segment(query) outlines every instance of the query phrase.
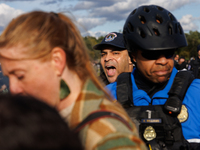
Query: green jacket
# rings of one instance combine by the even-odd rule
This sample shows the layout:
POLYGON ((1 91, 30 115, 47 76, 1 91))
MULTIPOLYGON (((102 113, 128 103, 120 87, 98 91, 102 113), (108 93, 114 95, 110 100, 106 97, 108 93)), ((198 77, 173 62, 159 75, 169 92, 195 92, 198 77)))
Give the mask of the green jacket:
POLYGON ((83 87, 83 88, 75 103, 69 116, 67 117, 62 109, 61 115, 66 118, 66 120, 70 128, 73 129, 84 119, 92 112, 101 110, 108 111, 112 112, 122 117, 130 127, 127 126, 119 120, 115 118, 107 117, 101 118, 96 120, 90 124, 87 124, 84 128, 79 131, 79 136, 83 145, 86 150, 106 150, 111 149, 136 150, 146 150, 146 147, 143 141, 139 137, 138 132, 135 126, 130 119, 125 111, 119 103, 115 101, 109 100, 105 97, 105 95, 102 91, 97 88, 91 80, 87 80, 83 87))

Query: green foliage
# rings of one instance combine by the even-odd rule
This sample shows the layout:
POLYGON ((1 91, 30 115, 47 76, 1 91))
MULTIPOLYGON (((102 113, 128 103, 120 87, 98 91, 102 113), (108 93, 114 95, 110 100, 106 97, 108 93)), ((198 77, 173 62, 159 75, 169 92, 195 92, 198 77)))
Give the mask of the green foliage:
POLYGON ((87 47, 89 51, 89 54, 93 62, 94 61, 101 59, 100 58, 100 51, 99 50, 95 50, 94 51, 93 46, 100 43, 104 37, 101 37, 97 39, 94 37, 86 36, 88 37, 85 37, 83 38, 87 47))
POLYGON ((180 48, 180 50, 178 52, 179 56, 183 56, 187 59, 185 60, 189 60, 192 57, 196 57, 197 55, 197 45, 199 45, 200 43, 200 33, 197 31, 189 31, 189 33, 185 33, 186 38, 188 43, 188 46, 186 47, 180 48))

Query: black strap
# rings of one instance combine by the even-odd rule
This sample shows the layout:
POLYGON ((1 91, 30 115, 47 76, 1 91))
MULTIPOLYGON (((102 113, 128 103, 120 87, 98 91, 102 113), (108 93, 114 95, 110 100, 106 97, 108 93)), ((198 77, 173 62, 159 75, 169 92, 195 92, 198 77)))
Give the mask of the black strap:
POLYGON ((184 98, 187 91, 187 90, 194 79, 195 79, 193 75, 190 71, 179 71, 176 75, 173 82, 172 86, 169 92, 168 93, 169 97, 166 102, 164 106, 165 109, 170 112, 170 114, 177 116, 180 112, 181 110, 182 102, 184 98))
POLYGON ((184 99, 186 93, 188 88, 194 79, 195 79, 191 71, 179 71, 176 75, 173 82, 172 86, 168 94, 171 95, 177 95, 181 101, 184 99))
POLYGON ((120 116, 115 113, 107 111, 103 111, 102 110, 94 112, 93 112, 89 115, 80 123, 78 125, 73 131, 76 132, 78 132, 87 125, 90 124, 98 119, 104 118, 107 117, 114 118, 119 120, 123 123, 131 130, 132 130, 131 126, 130 126, 126 120, 125 120, 120 116))
MULTIPOLYGON (((147 146, 148 146, 150 150, 163 150, 163 149, 160 145, 161 144, 158 144, 155 140, 155 139, 152 140, 147 142, 147 146)), ((164 150, 168 150, 166 149, 164 149, 164 150)))
POLYGON ((120 103, 121 105, 122 103, 123 107, 129 107, 133 105, 132 89, 131 73, 129 72, 123 72, 125 73, 121 73, 117 78, 117 89, 116 91, 117 95, 117 99, 120 103))

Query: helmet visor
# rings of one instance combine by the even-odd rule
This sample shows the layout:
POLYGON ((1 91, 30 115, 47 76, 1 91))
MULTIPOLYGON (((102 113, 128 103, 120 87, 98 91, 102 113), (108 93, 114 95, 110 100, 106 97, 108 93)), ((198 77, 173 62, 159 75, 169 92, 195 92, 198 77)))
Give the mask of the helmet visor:
POLYGON ((171 50, 163 50, 149 51, 150 50, 146 51, 142 51, 141 55, 146 59, 151 60, 156 60, 162 55, 166 58, 168 59, 172 57, 173 57, 175 50, 175 49, 171 50))

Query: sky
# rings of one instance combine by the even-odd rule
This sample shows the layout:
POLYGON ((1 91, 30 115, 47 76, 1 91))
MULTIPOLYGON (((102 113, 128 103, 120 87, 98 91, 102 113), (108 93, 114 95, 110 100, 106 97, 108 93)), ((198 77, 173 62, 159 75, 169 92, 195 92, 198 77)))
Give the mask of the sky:
POLYGON ((154 4, 163 7, 171 12, 181 24, 183 28, 185 33, 187 33, 190 31, 200 31, 200 0, 0 0, 0 34, 11 20, 21 14, 37 10, 56 13, 61 12, 68 16, 72 19, 79 29, 83 37, 84 36, 92 36, 97 38, 100 36, 104 36, 110 32, 122 32, 124 24, 129 14, 136 8, 142 5, 150 5, 154 4))

